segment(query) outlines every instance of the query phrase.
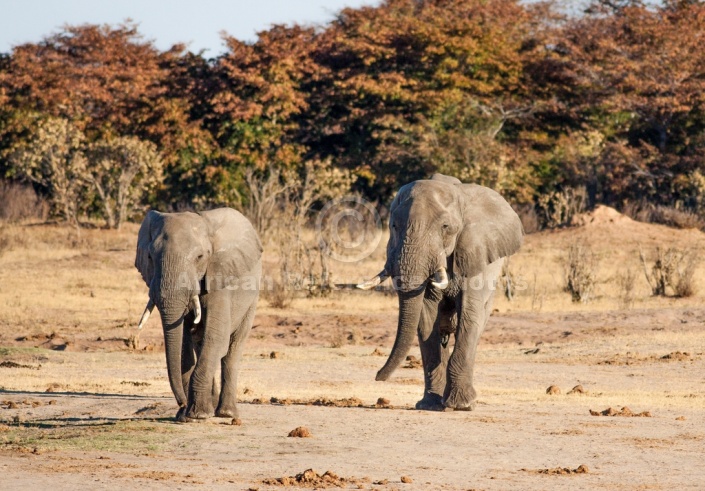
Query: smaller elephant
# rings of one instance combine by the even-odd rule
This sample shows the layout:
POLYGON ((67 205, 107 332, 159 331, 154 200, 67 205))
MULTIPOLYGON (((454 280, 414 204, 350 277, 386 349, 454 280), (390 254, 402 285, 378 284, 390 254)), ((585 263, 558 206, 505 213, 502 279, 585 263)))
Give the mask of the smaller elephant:
POLYGON ((429 180, 419 180, 403 186, 393 200, 390 210, 390 236, 387 248, 387 260, 381 274, 357 286, 363 289, 372 288, 392 276, 399 301, 399 314, 396 338, 387 362, 377 374, 376 380, 387 380, 406 356, 417 333, 421 351, 425 383, 424 397, 416 404, 417 409, 436 410, 452 409, 472 410, 476 403, 476 392, 473 385, 475 356, 479 338, 491 313, 492 302, 504 259, 518 250, 523 240, 523 229, 519 218, 508 203, 495 191, 478 185, 461 183, 457 178, 436 174, 429 180), (452 334, 456 340, 451 354, 447 343, 452 334))
POLYGON ((262 247, 256 232, 249 221, 240 213, 229 207, 196 213, 164 213, 149 211, 143 221, 138 236, 135 265, 149 289, 149 301, 139 324, 141 330, 155 306, 159 309, 164 334, 167 368, 170 385, 179 407, 176 417, 178 421, 207 418, 214 414, 220 417, 237 417, 237 371, 244 344, 252 325, 260 288, 262 247), (220 384, 215 380, 218 367, 221 371, 220 384))

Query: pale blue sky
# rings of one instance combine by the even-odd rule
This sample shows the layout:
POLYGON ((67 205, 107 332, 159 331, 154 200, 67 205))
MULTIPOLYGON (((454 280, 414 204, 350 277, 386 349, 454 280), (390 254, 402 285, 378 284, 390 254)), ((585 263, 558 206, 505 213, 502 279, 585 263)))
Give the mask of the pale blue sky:
POLYGON ((255 40, 255 32, 266 29, 273 23, 293 23, 321 25, 333 19, 335 13, 346 6, 378 5, 382 0, 133 0, 0 0, 0 53, 9 53, 14 46, 28 42, 36 42, 48 35, 59 31, 64 24, 117 24, 129 18, 138 23, 140 32, 148 39, 154 40, 157 47, 164 51, 177 42, 189 43, 189 49, 195 52, 206 49, 205 57, 213 57, 225 51, 220 36, 221 30, 241 40, 255 40))

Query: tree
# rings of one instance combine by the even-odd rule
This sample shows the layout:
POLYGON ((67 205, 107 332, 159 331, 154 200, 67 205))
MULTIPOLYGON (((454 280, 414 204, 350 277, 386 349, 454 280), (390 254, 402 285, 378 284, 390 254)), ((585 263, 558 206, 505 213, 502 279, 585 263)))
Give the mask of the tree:
POLYGON ((134 137, 120 137, 115 139, 93 143, 87 151, 88 164, 81 176, 97 193, 108 227, 117 229, 130 217, 133 210, 143 204, 145 196, 162 181, 163 162, 153 143, 142 141, 134 137))
POLYGON ((515 0, 426 0, 386 0, 381 6, 345 9, 322 35, 315 59, 322 68, 321 87, 314 96, 316 110, 310 126, 314 149, 356 172, 368 186, 366 191, 386 197, 403 182, 428 176, 455 158, 452 166, 458 169, 482 163, 460 159, 460 154, 452 155, 431 151, 432 142, 446 139, 449 120, 467 125, 457 130, 479 135, 491 126, 497 129, 491 139, 497 138, 509 116, 514 117, 527 113, 532 101, 523 76, 524 65, 533 52, 530 42, 534 20, 530 11, 515 0), (461 113, 462 117, 448 116, 461 113))
POLYGON ((11 155, 10 160, 13 172, 20 177, 25 178, 42 186, 46 191, 52 208, 66 220, 78 225, 77 215, 82 206, 85 187, 83 177, 86 171, 87 162, 82 150, 85 139, 84 134, 63 118, 51 118, 41 122, 32 137, 15 148, 11 155))

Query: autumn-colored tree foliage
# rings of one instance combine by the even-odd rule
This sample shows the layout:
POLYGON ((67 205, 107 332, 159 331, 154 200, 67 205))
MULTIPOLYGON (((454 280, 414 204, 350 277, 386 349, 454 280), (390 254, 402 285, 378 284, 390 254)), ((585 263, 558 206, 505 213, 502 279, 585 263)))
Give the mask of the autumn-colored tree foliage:
POLYGON ((176 46, 168 52, 160 53, 151 42, 143 41, 134 24, 128 23, 115 27, 90 25, 70 26, 36 44, 32 43, 17 46, 0 71, 0 101, 4 103, 0 116, 0 130, 5 142, 23 138, 31 133, 37 121, 49 117, 61 118, 68 121, 91 141, 122 136, 132 136, 157 143, 166 162, 176 165, 189 145, 207 145, 208 136, 190 117, 188 100, 169 86, 172 67, 177 66, 183 47, 176 46))
MULTIPOLYGON (((370 189, 387 195, 402 182, 426 176, 437 170, 458 174, 465 174, 474 163, 473 157, 457 146, 472 141, 459 136, 467 130, 487 143, 495 140, 506 118, 519 116, 530 108, 523 67, 533 51, 526 41, 532 38, 532 27, 535 22, 529 11, 514 0, 477 1, 459 0, 386 0, 381 6, 344 10, 322 35, 316 55, 318 63, 325 69, 310 130, 316 137, 319 150, 334 156, 339 163, 355 169, 370 184, 370 189)), ((510 167, 522 164, 511 162, 510 167)))
MULTIPOLYGON (((564 167, 552 169, 560 181, 591 184, 595 200, 617 204, 628 200, 643 199, 668 205, 691 206, 699 184, 703 163, 705 120, 705 58, 701 48, 705 33, 705 7, 699 2, 668 1, 658 8, 648 7, 638 2, 601 2, 593 5, 590 15, 568 22, 558 33, 560 38, 540 64, 542 81, 546 83, 547 90, 555 95, 554 105, 541 116, 565 123, 562 128, 554 126, 553 154, 561 159, 553 163, 564 167), (579 145, 591 147, 587 153, 575 150, 579 145)), ((547 184, 557 184, 548 179, 547 184)))
MULTIPOLYGON (((552 224, 563 211, 550 208, 571 196, 585 196, 589 205, 601 202, 620 207, 630 202, 664 205, 705 214, 705 61, 701 48, 705 32, 705 5, 699 1, 665 0, 659 4, 634 0, 596 0, 583 12, 559 13, 549 5, 510 0, 383 0, 376 6, 343 9, 330 24, 319 28, 277 25, 259 33, 254 43, 224 36, 225 53, 211 60, 177 46, 163 53, 142 38, 132 22, 117 26, 69 26, 37 43, 25 44, 0 57, 0 169, 7 177, 32 179, 39 191, 51 195, 52 185, 17 161, 18 155, 40 155, 48 121, 60 121, 83 134, 87 169, 97 164, 94 149, 126 137, 154 144, 162 166, 153 167, 158 184, 137 197, 137 208, 150 205, 168 209, 230 205, 247 209, 253 202, 251 182, 269 182, 273 176, 303 176, 321 162, 353 173, 355 190, 384 205, 401 184, 440 171, 496 188, 517 204, 538 207, 552 224)), ((100 214, 98 202, 74 208, 100 214)), ((74 213, 61 204, 56 213, 74 213)))

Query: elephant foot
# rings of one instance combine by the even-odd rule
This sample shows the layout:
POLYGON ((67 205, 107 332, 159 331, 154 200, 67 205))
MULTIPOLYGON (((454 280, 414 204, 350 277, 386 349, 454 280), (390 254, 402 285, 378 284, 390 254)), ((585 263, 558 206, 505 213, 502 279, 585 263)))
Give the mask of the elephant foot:
POLYGON ((183 407, 180 407, 176 414, 175 419, 176 422, 183 423, 189 422, 190 420, 191 419, 186 416, 187 411, 187 407, 185 406, 181 406, 183 407))
POLYGON ((202 406, 195 404, 191 404, 186 412, 186 418, 192 420, 201 420, 206 419, 213 416, 213 411, 212 407, 202 406))
POLYGON ((476 403, 476 393, 474 389, 472 386, 462 389, 457 387, 452 388, 447 396, 443 400, 443 405, 449 409, 461 411, 471 411, 475 409, 476 403))
POLYGON ((416 403, 415 407, 417 410, 434 411, 442 411, 445 409, 442 398, 440 395, 432 393, 426 393, 422 399, 416 403))
POLYGON ((239 418, 239 412, 237 407, 219 407, 216 411, 215 416, 222 418, 239 418))

